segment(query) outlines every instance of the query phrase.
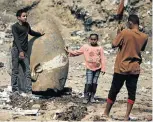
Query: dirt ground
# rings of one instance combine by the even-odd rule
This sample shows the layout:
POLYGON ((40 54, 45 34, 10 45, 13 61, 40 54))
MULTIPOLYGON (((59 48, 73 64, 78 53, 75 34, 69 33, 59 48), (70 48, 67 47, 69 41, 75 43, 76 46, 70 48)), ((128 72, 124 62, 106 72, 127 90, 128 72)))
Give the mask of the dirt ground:
MULTIPOLYGON (((54 96, 40 96, 36 98, 23 97, 18 94, 10 95, 10 100, 4 104, 0 98, 0 121, 62 121, 107 121, 107 119, 102 117, 102 115, 106 105, 106 100, 108 95, 112 80, 113 76, 114 65, 116 54, 113 50, 106 48, 103 49, 108 53, 105 53, 106 59, 106 74, 104 75, 101 74, 98 80, 98 85, 96 95, 96 103, 82 104, 84 86, 86 79, 85 75, 86 71, 83 56, 74 57, 69 59, 69 71, 68 76, 65 87, 68 89, 60 94, 54 94, 54 96), (23 115, 21 111, 20 114, 16 114, 17 111, 22 110, 33 110, 34 107, 38 110, 37 114, 31 115, 23 115), (111 53, 108 54, 109 50, 111 53)), ((152 64, 147 61, 151 61, 152 57, 152 41, 150 40, 145 51, 149 51, 149 54, 144 51, 143 58, 143 62, 141 65, 141 72, 138 83, 136 96, 136 100, 132 111, 130 117, 135 121, 147 121, 148 117, 152 116, 152 64)), ((32 25, 35 24, 35 21, 39 21, 41 14, 48 17, 52 15, 58 24, 58 26, 65 41, 65 44, 68 45, 72 43, 71 32, 78 30, 83 30, 82 22, 74 17, 70 13, 67 9, 64 10, 61 6, 56 8, 52 8, 52 3, 48 0, 44 0, 45 2, 38 6, 41 8, 36 8, 35 11, 40 11, 40 15, 35 15, 33 10, 28 16, 33 18, 29 20, 32 25)), ((127 95, 127 91, 125 85, 124 85, 117 97, 117 99, 111 111, 110 116, 113 121, 122 121, 124 117, 126 111, 127 95)), ((7 87, 11 85, 11 80, 10 76, 7 71, 7 67, 2 67, 4 68, 0 68, 0 93, 2 93, 7 87)), ((9 48, 8 46, 0 45, 0 62, 8 62, 8 58, 4 50, 9 48)), ((108 32, 113 34, 116 33, 115 27, 108 27, 104 28, 95 30, 100 33, 104 31, 108 32)), ((91 2, 89 5, 88 0, 83 0, 82 4, 85 4, 88 9, 92 4, 91 2)), ((101 5, 104 6, 108 4, 108 0, 102 0, 106 3, 101 5)), ((105 44, 109 44, 110 39, 108 39, 103 45, 105 48, 105 44)), ((112 10, 113 5, 110 5, 108 9, 112 10)), ((93 7, 96 11, 97 5, 93 7)), ((105 35, 103 35, 103 39, 105 39, 105 35)), ((66 3, 70 4, 69 2, 66 3)), ((117 26, 117 24, 114 25, 117 26)))
MULTIPOLYGON (((10 96, 11 101, 8 104, 12 105, 12 108, 10 110, 2 109, 0 111, 0 120, 4 121, 9 120, 16 121, 20 120, 21 121, 27 121, 34 120, 39 121, 45 120, 47 121, 52 120, 73 121, 71 120, 78 121, 106 121, 106 119, 101 116, 104 110, 106 104, 106 100, 109 90, 111 83, 113 71, 113 63, 115 58, 115 54, 110 55, 112 56, 107 56, 107 71, 105 75, 100 75, 98 82, 98 86, 96 96, 96 103, 90 103, 86 104, 86 105, 82 103, 83 92, 85 80, 85 69, 84 65, 83 56, 75 57, 70 59, 70 65, 68 79, 66 83, 66 87, 73 90, 68 92, 51 97, 41 97, 38 99, 32 99, 27 97, 23 97, 17 94, 14 96, 10 96), (35 104, 40 105, 38 115, 26 115, 28 116, 14 114, 16 108, 21 108, 24 110, 31 110, 33 105, 37 105, 35 104)), ((135 120, 140 121, 146 121, 146 117, 152 115, 152 84, 151 79, 152 81, 151 71, 146 68, 147 67, 142 65, 143 72, 141 73, 138 84, 137 93, 137 98, 130 116, 135 120)), ((122 121, 125 113, 127 100, 127 91, 124 85, 117 97, 117 99, 114 105, 110 114, 112 120, 117 120, 122 121)), ((6 83, 1 83, 1 89, 5 88, 6 83)))

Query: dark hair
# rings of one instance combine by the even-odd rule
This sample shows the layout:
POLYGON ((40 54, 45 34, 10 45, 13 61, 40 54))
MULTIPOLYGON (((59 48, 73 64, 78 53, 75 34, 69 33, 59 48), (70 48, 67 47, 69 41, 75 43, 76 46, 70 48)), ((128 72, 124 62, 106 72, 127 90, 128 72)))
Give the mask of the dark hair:
POLYGON ((129 15, 128 21, 130 21, 134 24, 140 25, 139 24, 139 17, 136 15, 129 15))
POLYGON ((20 17, 22 14, 23 13, 25 12, 26 14, 27 10, 25 9, 21 9, 16 12, 16 17, 20 17))
POLYGON ((91 36, 96 36, 97 40, 98 40, 99 37, 98 34, 90 34, 90 37, 89 38, 93 37, 91 36))

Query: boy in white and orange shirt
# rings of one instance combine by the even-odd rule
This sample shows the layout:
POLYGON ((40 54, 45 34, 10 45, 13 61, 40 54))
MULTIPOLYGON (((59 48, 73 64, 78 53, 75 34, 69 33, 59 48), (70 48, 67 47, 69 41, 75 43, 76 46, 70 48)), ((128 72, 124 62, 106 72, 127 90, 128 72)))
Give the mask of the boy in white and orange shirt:
POLYGON ((83 103, 88 103, 89 101, 91 102, 95 102, 94 96, 96 92, 97 86, 97 81, 100 73, 101 71, 104 76, 105 72, 105 60, 103 48, 97 44, 98 40, 98 35, 96 34, 91 34, 89 38, 89 43, 91 44, 86 44, 82 46, 79 50, 71 51, 66 48, 65 49, 69 54, 69 56, 78 56, 82 54, 84 55, 86 67, 86 82, 84 90, 84 98, 83 103))

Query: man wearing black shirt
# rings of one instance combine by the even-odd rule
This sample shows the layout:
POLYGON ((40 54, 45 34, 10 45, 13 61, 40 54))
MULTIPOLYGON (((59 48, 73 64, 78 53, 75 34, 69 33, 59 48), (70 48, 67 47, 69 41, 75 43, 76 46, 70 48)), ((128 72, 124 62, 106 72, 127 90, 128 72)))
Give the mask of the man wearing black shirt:
POLYGON ((28 56, 27 54, 28 46, 28 34, 38 37, 44 35, 44 33, 42 32, 36 32, 32 30, 28 22, 27 21, 27 14, 26 10, 22 9, 20 10, 18 10, 16 14, 17 18, 19 21, 15 23, 12 27, 12 31, 14 39, 13 43, 12 52, 11 50, 12 58, 12 74, 11 79, 12 91, 14 92, 19 91, 18 84, 19 65, 20 63, 22 67, 26 78, 26 90, 25 92, 29 94, 32 94, 32 88, 31 75, 28 56))

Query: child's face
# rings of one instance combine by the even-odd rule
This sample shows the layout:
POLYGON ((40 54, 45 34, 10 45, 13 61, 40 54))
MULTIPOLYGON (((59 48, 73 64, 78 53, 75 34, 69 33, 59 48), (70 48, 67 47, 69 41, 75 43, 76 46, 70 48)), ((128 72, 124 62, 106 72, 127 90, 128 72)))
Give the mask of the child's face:
POLYGON ((24 23, 25 22, 27 21, 27 13, 23 12, 21 15, 21 16, 18 17, 18 20, 24 23))
POLYGON ((89 41, 92 46, 97 45, 97 42, 98 40, 96 36, 91 36, 89 39, 89 41))

